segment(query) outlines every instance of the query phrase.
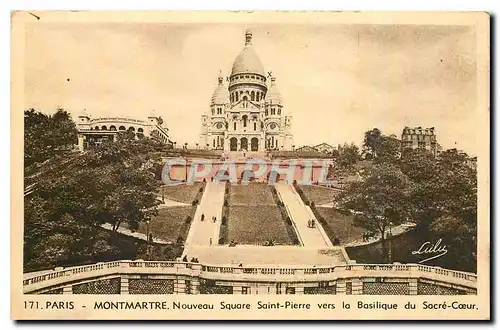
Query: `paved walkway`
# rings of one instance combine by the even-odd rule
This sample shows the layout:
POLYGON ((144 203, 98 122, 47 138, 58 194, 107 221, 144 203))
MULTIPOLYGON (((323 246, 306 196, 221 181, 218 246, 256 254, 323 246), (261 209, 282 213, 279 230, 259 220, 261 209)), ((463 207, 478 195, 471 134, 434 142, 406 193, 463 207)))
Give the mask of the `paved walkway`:
MULTIPOLYGON (((147 235, 136 231, 132 232, 132 231, 128 229, 123 227, 119 227, 117 230, 118 233, 129 236, 134 237, 141 240, 147 241, 147 235)), ((165 244, 171 244, 174 242, 164 240, 157 237, 153 237, 153 241, 154 243, 165 244)), ((112 231, 113 229, 113 225, 108 223, 106 223, 101 225, 102 228, 112 231)))
POLYGON ((158 199, 161 203, 158 207, 159 209, 163 208, 181 206, 189 206, 192 204, 183 203, 168 199, 165 199, 163 203, 161 200, 161 199, 162 198, 158 199))
POLYGON ((302 265, 306 267, 319 266, 326 266, 343 265, 348 262, 348 258, 343 247, 337 247, 320 249, 295 246, 273 246, 267 247, 263 246, 237 245, 236 247, 220 246, 213 246, 209 247, 195 246, 191 247, 187 254, 188 259, 194 257, 198 258, 200 262, 207 264, 219 265, 232 265, 236 266, 242 263, 244 267, 269 265, 274 266, 278 265, 282 267, 302 265))
MULTIPOLYGON (((393 235, 391 237, 398 236, 407 232, 414 228, 416 224, 409 222, 411 223, 405 223, 397 226, 391 227, 390 232, 388 228, 386 230, 386 239, 389 233, 389 232, 393 235)), ((347 247, 352 247, 368 245, 376 242, 381 241, 381 236, 379 232, 375 237, 372 237, 366 241, 361 240, 357 240, 344 245, 347 247)))
POLYGON ((284 203, 292 221, 294 222, 296 231, 303 246, 308 247, 313 247, 324 248, 333 246, 331 242, 319 222, 315 217, 310 208, 306 206, 293 186, 279 181, 275 186, 279 196, 284 203), (307 222, 312 219, 315 219, 315 228, 309 228, 307 222))
POLYGON ((224 183, 207 182, 200 204, 197 208, 185 243, 184 254, 190 255, 189 251, 190 247, 199 246, 210 246, 210 238, 212 241, 212 245, 217 245, 219 236, 222 213, 222 209, 224 201, 225 185, 224 183), (212 217, 216 216, 216 222, 213 222, 212 217), (202 222, 201 220, 202 213, 204 215, 204 219, 202 222))

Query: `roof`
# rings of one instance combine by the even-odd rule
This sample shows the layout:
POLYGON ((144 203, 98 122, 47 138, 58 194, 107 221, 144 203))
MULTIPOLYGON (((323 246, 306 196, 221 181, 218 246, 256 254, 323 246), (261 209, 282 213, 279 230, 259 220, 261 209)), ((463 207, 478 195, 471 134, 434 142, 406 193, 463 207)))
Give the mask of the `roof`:
POLYGON ((272 100, 281 101, 281 95, 279 91, 276 86, 276 79, 277 78, 273 77, 271 79, 271 84, 269 88, 267 94, 266 92, 265 100, 268 101, 272 100))
POLYGON ((229 96, 227 88, 224 86, 223 82, 223 78, 219 76, 218 79, 218 85, 213 94, 212 93, 211 104, 225 104, 229 102, 229 96))

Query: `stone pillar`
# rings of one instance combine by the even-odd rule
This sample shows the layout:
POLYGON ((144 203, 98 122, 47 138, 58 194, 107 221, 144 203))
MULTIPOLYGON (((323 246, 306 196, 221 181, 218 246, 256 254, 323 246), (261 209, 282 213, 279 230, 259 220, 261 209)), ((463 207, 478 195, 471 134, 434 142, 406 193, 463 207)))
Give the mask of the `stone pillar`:
POLYGON ((352 279, 352 295, 362 295, 363 293, 363 282, 358 278, 354 278, 356 279, 352 279))
POLYGON ((178 278, 174 280, 174 293, 177 294, 186 294, 186 284, 184 279, 180 279, 178 278))
POLYGON ((72 285, 68 285, 70 286, 63 287, 63 293, 64 295, 69 294, 73 294, 73 289, 72 285))
POLYGON ((336 284, 336 294, 339 295, 346 295, 346 284, 345 280, 338 280, 336 284))
POLYGON ((128 295, 129 293, 129 279, 125 277, 121 277, 120 279, 121 283, 120 288, 120 294, 124 295, 128 295))
POLYGON ((412 295, 418 295, 418 279, 414 278, 410 278, 409 281, 409 294, 412 295))
POLYGON ((190 288, 191 294, 200 294, 200 290, 199 286, 200 286, 199 278, 192 278, 190 282, 190 288))
POLYGON ((79 151, 84 151, 84 135, 82 134, 78 134, 78 147, 79 151))

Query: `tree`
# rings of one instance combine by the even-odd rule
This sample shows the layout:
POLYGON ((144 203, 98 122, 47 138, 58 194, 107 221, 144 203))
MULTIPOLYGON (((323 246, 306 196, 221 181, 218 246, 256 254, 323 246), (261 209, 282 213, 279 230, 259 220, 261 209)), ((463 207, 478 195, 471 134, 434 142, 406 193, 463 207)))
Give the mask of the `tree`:
POLYGON ((66 154, 71 151, 77 143, 77 136, 76 125, 72 120, 69 113, 62 109, 57 109, 56 113, 52 115, 47 115, 33 109, 25 110, 24 119, 24 165, 27 167, 36 163, 41 163, 53 157, 66 154))
POLYGON ((344 145, 339 145, 337 149, 338 156, 336 158, 339 170, 343 172, 347 171, 348 172, 353 169, 353 167, 361 158, 358 147, 353 143, 350 144, 344 143, 344 145))
POLYGON ((411 193, 413 186, 411 182, 401 171, 398 167, 390 164, 379 164, 379 165, 365 168, 363 178, 360 182, 354 182, 350 184, 346 190, 337 196, 336 201, 342 211, 356 214, 354 220, 355 225, 366 229, 370 231, 379 231, 383 241, 385 238, 385 233, 388 226, 400 224, 406 220, 410 213, 409 197, 411 193))
POLYGON ((80 154, 55 172, 44 172, 48 175, 37 176, 37 188, 33 193, 25 197, 25 267, 56 265, 74 260, 93 261, 100 256, 111 253, 116 253, 116 248, 109 244, 100 226, 107 222, 111 223, 115 232, 124 221, 131 227, 136 227, 138 223, 156 215, 159 202, 155 197, 160 185, 154 174, 156 167, 150 165, 160 161, 161 144, 151 139, 135 140, 124 133, 119 135, 116 142, 109 142, 80 154))
POLYGON ((378 162, 387 162, 395 164, 399 161, 400 155, 400 142, 395 135, 386 136, 377 128, 372 129, 372 130, 365 132, 364 138, 363 149, 363 155, 365 159, 370 160, 372 159, 378 162))

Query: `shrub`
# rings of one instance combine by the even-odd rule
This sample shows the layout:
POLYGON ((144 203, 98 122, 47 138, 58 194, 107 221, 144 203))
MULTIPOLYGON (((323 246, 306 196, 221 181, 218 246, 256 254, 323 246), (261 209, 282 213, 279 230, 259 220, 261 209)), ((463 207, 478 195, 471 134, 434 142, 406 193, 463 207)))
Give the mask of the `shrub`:
POLYGON ((198 199, 194 199, 196 200, 193 200, 192 205, 194 206, 198 204, 198 199))
POLYGON ((309 206, 310 204, 308 200, 303 201, 305 202, 305 205, 309 206))
POLYGON ((218 242, 219 245, 223 245, 224 243, 224 238, 222 237, 220 237, 218 241, 218 242))
POLYGON ((226 216, 222 216, 222 222, 221 220, 223 226, 224 225, 225 225, 227 221, 227 220, 226 216))
POLYGON ((224 202, 224 206, 226 207, 230 206, 229 205, 227 198, 224 202))
POLYGON ((337 246, 340 245, 340 241, 339 238, 335 237, 337 238, 334 238, 333 243, 332 241, 333 245, 337 246))
POLYGON ((203 192, 203 187, 200 187, 199 190, 199 192, 203 192))
POLYGON ((185 220, 186 224, 187 223, 191 222, 191 217, 189 216, 187 216, 185 220))
POLYGON ((314 207, 315 205, 314 201, 313 200, 310 204, 311 207, 314 207))

